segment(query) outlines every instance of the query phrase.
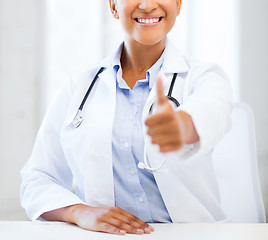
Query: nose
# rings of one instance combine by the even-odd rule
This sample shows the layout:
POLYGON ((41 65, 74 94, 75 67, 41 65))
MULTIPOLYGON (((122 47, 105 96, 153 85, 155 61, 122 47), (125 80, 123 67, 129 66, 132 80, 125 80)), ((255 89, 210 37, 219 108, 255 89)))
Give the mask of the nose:
POLYGON ((157 8, 157 1, 155 0, 140 0, 139 9, 144 11, 148 13, 153 11, 153 10, 157 8))

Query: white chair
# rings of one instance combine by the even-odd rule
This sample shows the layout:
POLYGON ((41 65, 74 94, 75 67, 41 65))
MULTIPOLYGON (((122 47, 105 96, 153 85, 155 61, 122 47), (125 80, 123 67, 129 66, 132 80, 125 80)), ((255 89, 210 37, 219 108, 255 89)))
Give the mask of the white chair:
POLYGON ((258 173, 255 132, 254 117, 250 108, 245 103, 235 103, 232 115, 232 129, 216 147, 213 152, 213 158, 214 164, 218 178, 222 206, 227 215, 231 217, 231 221, 237 223, 265 223, 265 214, 261 191, 258 173))

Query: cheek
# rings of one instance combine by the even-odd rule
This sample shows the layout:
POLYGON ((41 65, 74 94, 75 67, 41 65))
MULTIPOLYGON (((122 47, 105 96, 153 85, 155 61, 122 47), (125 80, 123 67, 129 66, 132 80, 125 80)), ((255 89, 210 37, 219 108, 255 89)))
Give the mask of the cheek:
POLYGON ((129 5, 131 4, 125 5, 127 4, 124 4, 120 5, 120 9, 119 7, 118 10, 119 20, 121 24, 123 27, 127 25, 129 26, 131 24, 132 20, 132 13, 131 9, 134 9, 130 6, 129 5))
POLYGON ((124 16, 120 18, 119 17, 120 24, 124 31, 127 32, 132 32, 133 27, 133 23, 131 18, 127 18, 124 16))
POLYGON ((170 24, 174 25, 175 22, 178 15, 177 8, 176 10, 176 6, 175 4, 172 8, 168 8, 171 10, 168 12, 167 11, 168 22, 169 20, 170 24))

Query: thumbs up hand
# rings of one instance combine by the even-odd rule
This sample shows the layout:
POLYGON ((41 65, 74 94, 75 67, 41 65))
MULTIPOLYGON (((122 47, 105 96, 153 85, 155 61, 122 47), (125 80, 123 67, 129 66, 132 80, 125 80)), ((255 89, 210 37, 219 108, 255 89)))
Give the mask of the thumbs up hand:
POLYGON ((168 101, 168 98, 165 96, 164 95, 163 83, 161 78, 160 75, 157 79, 156 84, 156 88, 157 100, 154 106, 153 113, 161 113, 165 111, 170 105, 168 101))
POLYGON ((156 107, 154 105, 153 114, 148 117, 145 123, 148 128, 147 134, 150 136, 153 144, 158 144, 161 152, 170 152, 175 151, 181 148, 186 142, 185 124, 181 115, 182 112, 175 112, 173 109, 166 96, 164 96, 163 89, 163 85, 161 77, 158 77, 156 84, 157 96, 156 107))

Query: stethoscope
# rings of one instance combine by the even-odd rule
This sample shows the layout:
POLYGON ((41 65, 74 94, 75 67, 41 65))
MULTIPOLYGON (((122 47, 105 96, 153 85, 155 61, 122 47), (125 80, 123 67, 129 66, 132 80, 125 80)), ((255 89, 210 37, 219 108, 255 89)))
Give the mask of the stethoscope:
MULTIPOLYGON (((73 120, 72 123, 75 128, 79 127, 83 121, 82 111, 85 103, 87 101, 88 97, 94 86, 98 78, 99 74, 100 74, 106 69, 103 67, 101 67, 95 76, 86 93, 73 120)), ((138 164, 138 168, 143 169, 154 172, 159 170, 164 164, 166 160, 165 156, 164 158, 160 165, 156 167, 150 167, 148 162, 147 160, 147 156, 146 151, 148 143, 148 136, 147 134, 145 138, 144 155, 144 162, 139 162, 138 164)), ((169 91, 167 96, 168 100, 172 102, 175 106, 175 107, 179 107, 180 105, 179 101, 173 97, 172 98, 172 93, 177 76, 177 73, 174 73, 173 76, 170 86, 169 91)), ((153 111, 155 107, 155 106, 154 102, 149 109, 149 114, 152 114, 153 111)))

